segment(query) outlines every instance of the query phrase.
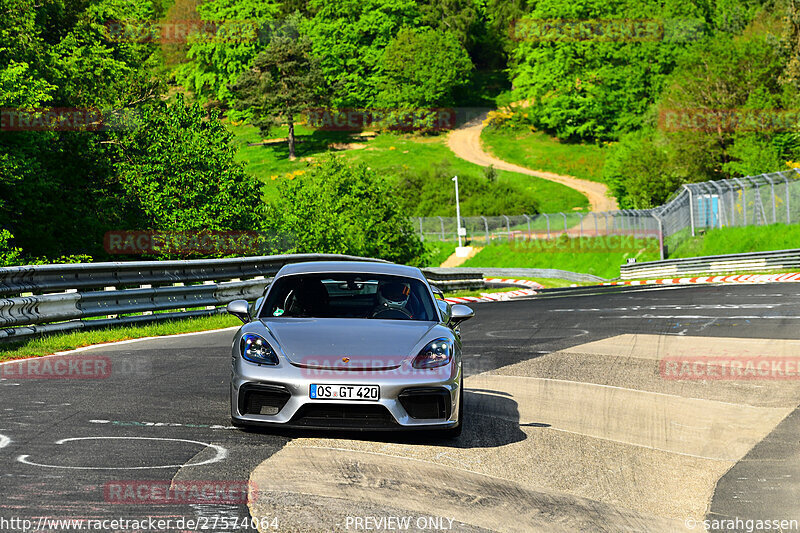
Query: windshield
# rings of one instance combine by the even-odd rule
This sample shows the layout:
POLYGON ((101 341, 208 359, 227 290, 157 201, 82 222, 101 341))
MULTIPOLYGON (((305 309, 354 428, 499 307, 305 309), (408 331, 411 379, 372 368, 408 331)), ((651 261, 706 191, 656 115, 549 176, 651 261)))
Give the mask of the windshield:
POLYGON ((351 273, 294 275, 282 277, 275 281, 269 292, 259 317, 296 317, 386 319, 428 321, 438 320, 428 287, 422 281, 412 278, 397 276, 351 273))

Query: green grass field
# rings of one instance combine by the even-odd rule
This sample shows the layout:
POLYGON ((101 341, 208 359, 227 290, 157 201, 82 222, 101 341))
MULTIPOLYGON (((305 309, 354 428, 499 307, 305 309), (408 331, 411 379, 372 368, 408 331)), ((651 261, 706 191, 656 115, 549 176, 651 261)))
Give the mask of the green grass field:
POLYGON ((520 241, 513 243, 495 243, 485 247, 475 256, 464 263, 465 267, 549 268, 591 274, 608 279, 619 277, 619 267, 630 257, 634 257, 639 261, 649 261, 659 259, 657 241, 653 239, 646 240, 615 237, 598 237, 596 238, 570 239, 564 238, 551 241, 520 241))
POLYGON ((710 230, 701 235, 690 237, 688 229, 667 240, 670 247, 669 258, 676 258, 778 250, 800 248, 800 225, 773 224, 766 226, 733 227, 710 230))
POLYGON ((481 141, 486 150, 501 159, 535 170, 540 170, 577 177, 586 180, 602 182, 602 173, 604 161, 604 152, 600 146, 592 144, 564 143, 541 132, 532 132, 527 129, 507 129, 485 128, 481 134, 481 141))
MULTIPOLYGON (((423 177, 434 168, 446 168, 448 172, 462 176, 468 175, 485 180, 483 167, 458 159, 446 146, 446 135, 422 136, 399 134, 381 134, 369 139, 351 137, 348 133, 314 131, 302 126, 296 127, 297 139, 297 159, 290 162, 285 142, 255 145, 264 140, 255 127, 247 125, 228 125, 234 134, 234 144, 239 148, 237 159, 245 164, 248 171, 264 182, 264 200, 274 200, 278 194, 277 187, 282 180, 293 179, 307 170, 311 162, 330 153, 334 153, 354 163, 362 163, 391 179, 398 180, 403 173, 415 173, 423 177), (352 149, 339 149, 349 145, 352 149)), ((506 214, 513 215, 525 212, 524 205, 533 206, 540 212, 556 212, 588 207, 588 200, 577 191, 556 183, 517 173, 497 171, 497 185, 507 185, 514 190, 510 204, 521 206, 506 214)), ((484 196, 463 204, 462 216, 486 214, 478 211, 481 205, 490 205, 497 202, 497 193, 492 193, 490 184, 484 196)), ((448 195, 452 186, 448 181, 427 180, 423 184, 430 187, 448 187, 448 195)), ((438 212, 426 213, 419 216, 451 215, 452 206, 446 205, 438 212)), ((279 138, 286 136, 285 128, 275 129, 268 137, 279 138)), ((407 192, 399 189, 401 195, 407 192)))
POLYGON ((128 326, 62 333, 43 336, 17 342, 8 342, 0 343, 0 361, 31 357, 36 357, 96 344, 147 337, 168 335, 225 328, 242 324, 238 319, 226 314, 207 317, 178 320, 134 326, 128 326))

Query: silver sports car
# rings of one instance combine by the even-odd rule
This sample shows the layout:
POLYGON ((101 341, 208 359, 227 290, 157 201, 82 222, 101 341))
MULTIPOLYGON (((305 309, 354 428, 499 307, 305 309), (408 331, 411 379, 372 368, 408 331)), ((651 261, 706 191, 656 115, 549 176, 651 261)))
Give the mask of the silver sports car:
POLYGON ((378 262, 308 262, 283 266, 262 298, 258 300, 252 318, 246 300, 230 302, 227 310, 245 322, 234 337, 232 352, 231 411, 233 423, 238 426, 274 425, 313 428, 343 428, 363 430, 403 429, 437 429, 452 437, 460 435, 463 418, 463 384, 459 324, 475 315, 468 306, 447 304, 418 268, 378 262))

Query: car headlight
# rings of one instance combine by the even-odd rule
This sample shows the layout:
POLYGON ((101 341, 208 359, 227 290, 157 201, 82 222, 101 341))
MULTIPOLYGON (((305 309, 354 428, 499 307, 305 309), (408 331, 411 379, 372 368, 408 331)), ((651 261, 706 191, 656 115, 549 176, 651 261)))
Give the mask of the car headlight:
POLYGON ((445 338, 441 338, 433 341, 426 345, 422 350, 415 358, 412 363, 412 367, 420 369, 434 368, 446 365, 452 360, 453 352, 453 345, 451 341, 445 338))
POLYGON ((262 337, 256 334, 246 333, 242 338, 240 342, 240 349, 242 357, 248 361, 260 364, 274 365, 278 365, 278 358, 276 353, 269 343, 262 337))

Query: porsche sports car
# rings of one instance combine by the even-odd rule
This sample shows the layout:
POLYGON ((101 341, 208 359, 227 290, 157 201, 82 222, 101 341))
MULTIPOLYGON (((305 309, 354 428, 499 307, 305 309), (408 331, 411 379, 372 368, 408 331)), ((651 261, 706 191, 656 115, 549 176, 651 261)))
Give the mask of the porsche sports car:
POLYGON ((242 427, 263 425, 366 430, 407 429, 441 430, 443 436, 454 437, 461 433, 463 418, 463 398, 460 323, 475 315, 468 306, 447 304, 418 268, 378 262, 309 262, 285 265, 257 303, 252 318, 246 300, 230 302, 227 309, 245 323, 236 333, 232 346, 231 414, 234 425, 242 427))

